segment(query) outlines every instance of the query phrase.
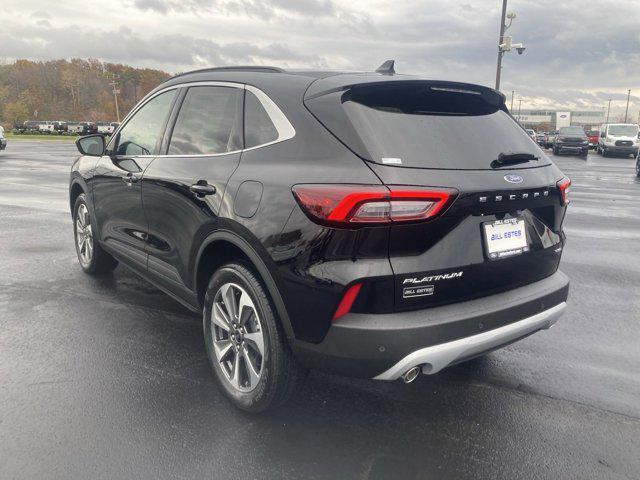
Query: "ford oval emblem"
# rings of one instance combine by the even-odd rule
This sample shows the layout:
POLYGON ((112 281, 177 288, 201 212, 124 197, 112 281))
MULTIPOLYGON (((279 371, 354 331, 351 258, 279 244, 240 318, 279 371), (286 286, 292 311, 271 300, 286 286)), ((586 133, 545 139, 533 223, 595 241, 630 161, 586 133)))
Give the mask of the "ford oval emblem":
POLYGON ((521 175, 513 174, 508 174, 504 176, 504 178, 505 180, 510 183, 522 183, 523 181, 523 177, 519 176, 521 175))

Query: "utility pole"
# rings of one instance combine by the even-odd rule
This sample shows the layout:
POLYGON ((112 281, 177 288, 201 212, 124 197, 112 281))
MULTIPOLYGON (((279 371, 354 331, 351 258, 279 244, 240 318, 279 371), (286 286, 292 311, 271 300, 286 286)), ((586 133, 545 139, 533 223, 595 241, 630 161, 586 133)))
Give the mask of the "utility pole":
POLYGON ((628 110, 629 106, 630 94, 631 90, 629 88, 628 93, 626 105, 625 116, 624 123, 627 123, 628 110))
POLYGON ((605 123, 608 123, 609 121, 610 107, 612 99, 608 99, 608 103, 606 119, 605 123))
POLYGON ((500 87, 501 74, 502 62, 503 50, 501 46, 504 41, 503 39, 505 31, 505 24, 507 4, 507 0, 503 0, 500 25, 499 46, 498 56, 497 61, 497 66, 495 88, 498 91, 500 87))
POLYGON ((518 102, 519 102, 518 113, 518 121, 521 122, 521 109, 522 99, 519 99, 518 102))
POLYGON ((114 80, 108 84, 112 86, 113 90, 115 105, 117 120, 120 123, 120 119, 119 110, 117 96, 118 91, 117 88, 118 84, 115 78, 114 76, 114 80))
POLYGON ((511 101, 510 110, 512 113, 513 109, 514 95, 515 91, 513 90, 512 89, 511 96, 511 101))

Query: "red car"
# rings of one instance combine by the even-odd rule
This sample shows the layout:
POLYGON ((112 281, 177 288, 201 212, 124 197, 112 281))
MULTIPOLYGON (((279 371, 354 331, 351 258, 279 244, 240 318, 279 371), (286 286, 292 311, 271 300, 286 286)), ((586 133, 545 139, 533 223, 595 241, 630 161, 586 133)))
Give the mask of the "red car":
POLYGON ((589 143, 589 147, 590 149, 594 149, 597 147, 599 139, 599 132, 597 131, 592 131, 594 130, 585 132, 588 138, 589 143))

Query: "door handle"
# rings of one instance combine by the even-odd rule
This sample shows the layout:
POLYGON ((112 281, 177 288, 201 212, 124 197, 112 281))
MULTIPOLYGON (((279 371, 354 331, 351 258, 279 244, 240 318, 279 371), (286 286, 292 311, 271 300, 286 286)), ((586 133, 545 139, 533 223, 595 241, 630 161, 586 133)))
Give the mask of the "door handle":
POLYGON ((191 192, 195 193, 197 197, 201 198, 208 195, 214 195, 216 192, 216 187, 212 185, 208 184, 206 180, 200 180, 195 184, 190 186, 191 192))
POLYGON ((126 175, 127 176, 122 177, 123 182, 129 186, 130 186, 135 183, 137 183, 140 179, 141 178, 137 176, 130 172, 126 175))

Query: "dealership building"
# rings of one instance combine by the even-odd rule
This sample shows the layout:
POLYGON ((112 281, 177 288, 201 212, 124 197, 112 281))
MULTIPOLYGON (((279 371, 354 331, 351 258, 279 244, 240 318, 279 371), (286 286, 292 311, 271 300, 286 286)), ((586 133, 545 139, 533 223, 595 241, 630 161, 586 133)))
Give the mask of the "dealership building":
POLYGON ((582 126, 586 129, 597 129, 601 124, 605 123, 605 110, 581 111, 564 111, 523 109, 518 112, 517 110, 512 112, 515 118, 526 128, 531 128, 536 129, 536 127, 544 125, 547 129, 550 125, 553 129, 571 125, 582 126))

